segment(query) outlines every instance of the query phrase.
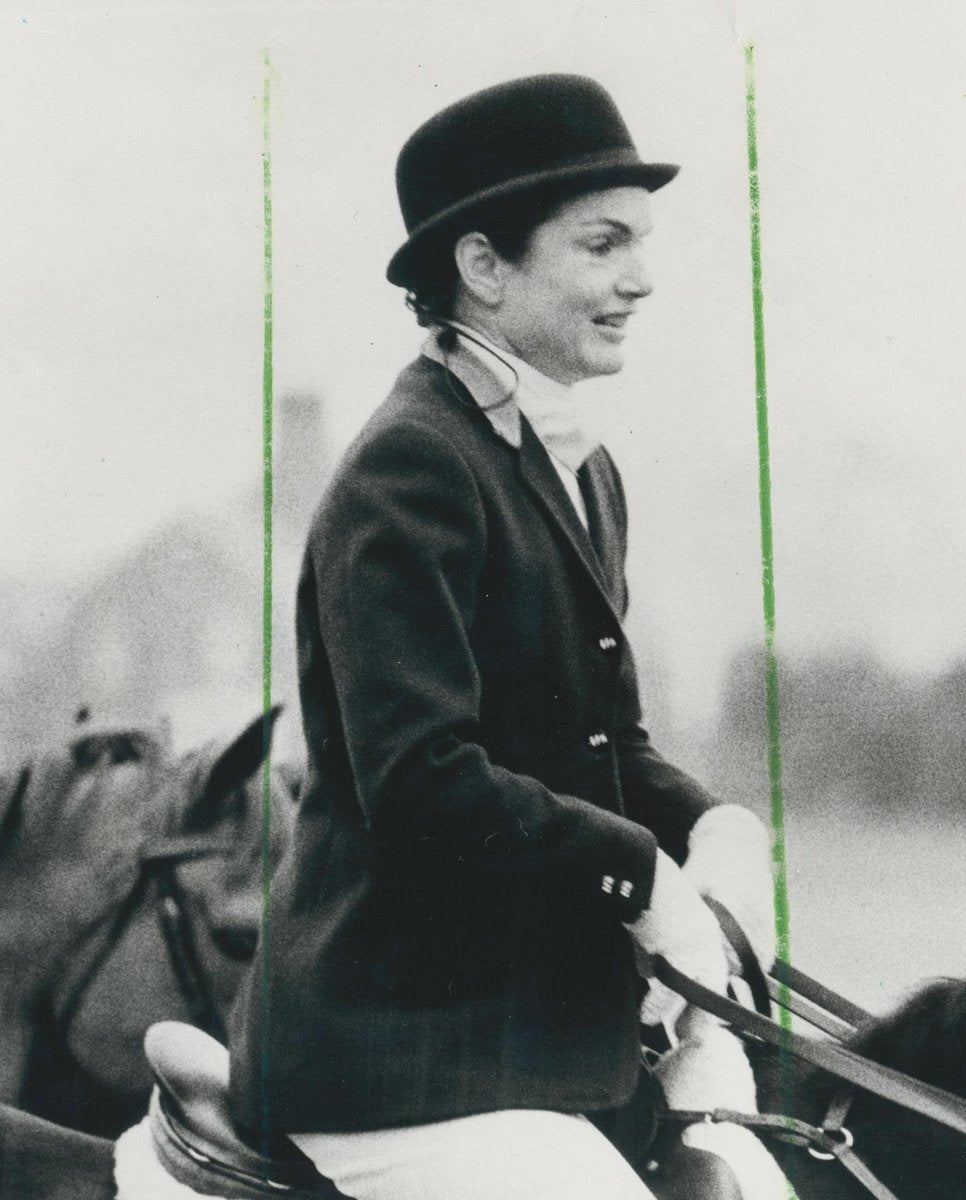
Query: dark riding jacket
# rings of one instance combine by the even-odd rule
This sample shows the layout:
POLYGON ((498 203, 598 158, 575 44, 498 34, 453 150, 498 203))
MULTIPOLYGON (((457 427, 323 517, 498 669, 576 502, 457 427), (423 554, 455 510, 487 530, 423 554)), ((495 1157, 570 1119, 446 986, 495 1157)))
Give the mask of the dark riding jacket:
POLYGON ((235 1118, 254 1135, 267 1120, 277 1131, 358 1130, 428 1122, 476 1112, 522 1107, 588 1112, 623 1105, 636 1086, 639 1058, 637 1013, 641 990, 625 923, 648 905, 656 844, 683 862, 691 825, 714 801, 698 784, 659 756, 642 727, 634 663, 620 624, 626 609, 626 508, 618 472, 604 448, 596 449, 578 473, 590 531, 583 527, 546 451, 524 418, 519 449, 499 437, 466 387, 441 364, 423 357, 408 367, 346 455, 313 520, 299 588, 297 612, 300 689, 310 772, 291 851, 272 882, 268 935, 236 1009, 231 1049, 235 1118))

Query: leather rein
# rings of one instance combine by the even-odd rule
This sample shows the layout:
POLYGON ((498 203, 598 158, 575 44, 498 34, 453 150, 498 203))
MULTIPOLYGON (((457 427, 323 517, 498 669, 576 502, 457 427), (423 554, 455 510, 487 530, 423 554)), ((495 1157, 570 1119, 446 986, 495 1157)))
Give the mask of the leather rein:
POLYGON ((750 1114, 726 1110, 669 1110, 664 1118, 685 1125, 701 1122, 729 1122, 806 1148, 816 1159, 837 1160, 877 1200, 899 1200, 854 1152, 852 1135, 844 1124, 856 1086, 966 1134, 966 1100, 868 1059, 841 1045, 802 1036, 770 1019, 769 995, 819 1028, 840 1037, 853 1030, 869 1014, 780 960, 775 964, 770 988, 740 926, 722 905, 711 904, 724 932, 736 950, 757 1011, 753 1011, 689 978, 658 956, 653 961, 653 975, 689 1002, 719 1018, 736 1031, 751 1036, 818 1067, 851 1085, 836 1092, 819 1127, 782 1114, 750 1114), (798 999, 788 998, 789 987, 798 992, 798 999))
POLYGON ((119 903, 113 901, 91 924, 91 928, 102 927, 104 931, 80 971, 74 970, 74 980, 59 1008, 58 1024, 62 1041, 66 1044, 70 1028, 89 987, 153 885, 156 892, 156 908, 159 925, 171 970, 187 1009, 187 1021, 224 1041, 225 1029, 210 981, 203 969, 177 868, 186 861, 230 855, 237 848, 227 840, 217 840, 202 834, 167 837, 142 846, 138 858, 138 871, 129 890, 119 903))

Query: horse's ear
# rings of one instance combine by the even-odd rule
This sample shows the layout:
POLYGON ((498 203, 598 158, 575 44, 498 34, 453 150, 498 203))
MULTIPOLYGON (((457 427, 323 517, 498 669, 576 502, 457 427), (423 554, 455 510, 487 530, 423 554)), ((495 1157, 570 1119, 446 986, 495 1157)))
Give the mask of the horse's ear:
POLYGON ((31 770, 29 764, 17 772, 13 772, 9 775, 0 776, 0 852, 7 846, 21 818, 23 803, 31 778, 31 770))
POLYGON ((216 759, 209 772, 200 800, 200 808, 206 811, 233 792, 256 772, 267 756, 271 745, 274 725, 282 710, 282 705, 277 704, 264 714, 257 717, 216 759))

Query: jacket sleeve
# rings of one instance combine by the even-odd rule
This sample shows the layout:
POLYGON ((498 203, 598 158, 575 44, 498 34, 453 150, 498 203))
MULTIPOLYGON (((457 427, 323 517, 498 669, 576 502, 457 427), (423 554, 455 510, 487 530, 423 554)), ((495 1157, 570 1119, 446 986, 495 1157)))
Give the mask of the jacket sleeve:
POLYGON ((479 577, 488 548, 485 514, 475 477, 452 443, 435 428, 397 423, 365 439, 350 456, 337 477, 310 534, 309 555, 315 577, 319 630, 331 673, 346 758, 374 841, 391 855, 465 871, 476 880, 522 878, 585 895, 589 905, 630 921, 646 906, 653 878, 656 839, 646 827, 572 796, 553 793, 535 778, 509 771, 491 761, 481 740, 481 682, 471 643, 479 577))

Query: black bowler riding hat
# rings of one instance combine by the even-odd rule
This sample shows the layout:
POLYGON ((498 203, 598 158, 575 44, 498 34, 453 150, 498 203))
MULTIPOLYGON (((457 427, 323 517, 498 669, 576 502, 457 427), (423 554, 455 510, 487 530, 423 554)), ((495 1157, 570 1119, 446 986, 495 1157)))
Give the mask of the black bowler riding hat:
POLYGON ((391 259, 386 274, 391 284, 410 287, 421 252, 471 211, 495 200, 545 185, 586 182, 591 187, 641 186, 652 192, 671 180, 679 168, 672 164, 643 162, 610 95, 595 81, 578 75, 548 74, 520 79, 485 89, 446 108, 419 127, 404 144, 397 161, 396 186, 408 239, 391 259))

